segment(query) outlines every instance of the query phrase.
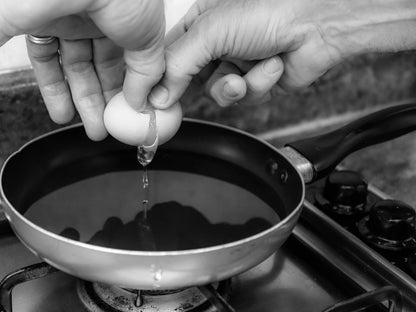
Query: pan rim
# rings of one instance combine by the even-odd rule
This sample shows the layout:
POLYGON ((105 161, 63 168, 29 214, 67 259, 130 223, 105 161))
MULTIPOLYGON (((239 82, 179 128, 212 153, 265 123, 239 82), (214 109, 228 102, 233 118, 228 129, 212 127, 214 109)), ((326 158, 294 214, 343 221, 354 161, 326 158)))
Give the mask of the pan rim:
MULTIPOLYGON (((24 144, 16 151, 11 154, 5 161, 0 170, 0 207, 5 205, 23 222, 32 229, 41 233, 41 234, 63 243, 103 253, 130 256, 154 257, 177 256, 186 256, 194 254, 200 254, 217 251, 225 249, 234 248, 247 243, 258 240, 269 235, 269 234, 286 225, 301 212, 303 206, 306 190, 305 183, 301 174, 296 166, 292 164, 291 160, 277 148, 268 142, 252 134, 236 128, 214 122, 190 118, 183 118, 184 121, 196 124, 201 124, 216 127, 242 135, 250 137, 250 138, 263 144, 286 160, 293 168, 300 182, 301 190, 301 194, 299 202, 291 212, 277 223, 269 228, 256 234, 243 239, 224 244, 194 249, 171 251, 144 251, 120 249, 98 246, 70 239, 54 233, 43 228, 37 225, 26 218, 11 205, 4 192, 2 180, 5 168, 10 161, 29 146, 45 138, 60 132, 83 126, 82 123, 78 123, 47 132, 30 140, 24 144)), ((3 207, 7 219, 13 229, 15 229, 7 213, 7 209, 3 207)), ((15 234, 20 240, 20 235, 15 234)))

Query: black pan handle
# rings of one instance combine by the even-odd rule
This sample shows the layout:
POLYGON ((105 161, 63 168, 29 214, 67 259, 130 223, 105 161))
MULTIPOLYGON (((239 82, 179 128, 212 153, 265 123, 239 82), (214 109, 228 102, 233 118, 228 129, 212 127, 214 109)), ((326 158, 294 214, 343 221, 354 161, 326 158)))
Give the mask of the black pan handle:
POLYGON ((287 144, 290 147, 294 149, 309 161, 313 167, 313 175, 312 180, 318 179, 327 175, 348 155, 362 148, 369 146, 395 138, 410 132, 416 129, 416 103, 412 101, 412 104, 407 104, 399 105, 387 108, 363 117, 329 133, 287 144))

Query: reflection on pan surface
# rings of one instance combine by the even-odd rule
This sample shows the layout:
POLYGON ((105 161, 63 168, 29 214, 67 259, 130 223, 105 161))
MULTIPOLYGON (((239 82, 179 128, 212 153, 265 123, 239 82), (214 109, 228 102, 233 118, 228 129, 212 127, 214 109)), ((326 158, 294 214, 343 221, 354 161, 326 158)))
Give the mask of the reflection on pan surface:
POLYGON ((25 217, 34 223, 49 231, 72 239, 112 248, 132 250, 168 251, 193 249, 219 245, 252 236, 274 225, 280 220, 277 212, 281 207, 271 207, 260 198, 243 188, 216 178, 185 172, 161 170, 149 170, 150 187, 149 198, 151 208, 145 221, 141 203, 143 195, 141 180, 142 171, 127 171, 111 172, 76 182, 54 191, 36 201, 25 213, 25 217))

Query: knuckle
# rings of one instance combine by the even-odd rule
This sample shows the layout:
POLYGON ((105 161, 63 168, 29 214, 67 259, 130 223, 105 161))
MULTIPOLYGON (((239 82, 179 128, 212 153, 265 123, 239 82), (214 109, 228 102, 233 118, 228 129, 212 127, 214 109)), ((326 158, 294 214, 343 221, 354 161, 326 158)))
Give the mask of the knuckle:
POLYGON ((101 94, 94 93, 92 94, 88 94, 78 98, 73 99, 77 105, 78 110, 81 114, 85 116, 85 114, 94 114, 98 111, 101 111, 104 107, 104 103, 103 98, 101 94))
POLYGON ((144 68, 139 69, 134 67, 128 67, 127 69, 127 73, 131 75, 139 76, 154 81, 158 81, 162 78, 163 74, 163 70, 162 70, 155 68, 150 67, 144 68))
POLYGON ((40 88, 44 96, 53 96, 61 94, 64 94, 69 92, 68 88, 65 82, 63 81, 57 81, 55 82, 50 82, 43 85, 40 85, 40 88))
MULTIPOLYGON (((49 107, 49 115, 53 122, 57 124, 62 125, 66 124, 71 121, 74 117, 75 113, 72 107, 73 106, 66 106, 60 110, 54 110, 50 108, 51 104, 49 107)), ((56 99, 53 100, 56 101, 56 99)))
POLYGON ((81 73, 90 72, 94 70, 92 63, 88 61, 79 61, 81 62, 77 62, 68 64, 64 64, 63 66, 65 70, 66 71, 76 73, 81 73))
POLYGON ((127 70, 130 73, 136 74, 142 76, 148 77, 154 79, 159 79, 162 77, 166 67, 165 60, 163 56, 163 51, 159 52, 155 55, 149 56, 146 51, 141 51, 135 55, 131 55, 126 58, 127 70))
POLYGON ((58 57, 58 44, 56 43, 51 43, 51 44, 43 46, 35 45, 27 45, 28 55, 31 60, 36 62, 43 63, 48 62, 58 57))
POLYGON ((95 67, 100 69, 103 70, 110 70, 116 68, 118 68, 124 66, 124 61, 122 57, 114 57, 112 58, 100 61, 94 61, 94 63, 95 67))

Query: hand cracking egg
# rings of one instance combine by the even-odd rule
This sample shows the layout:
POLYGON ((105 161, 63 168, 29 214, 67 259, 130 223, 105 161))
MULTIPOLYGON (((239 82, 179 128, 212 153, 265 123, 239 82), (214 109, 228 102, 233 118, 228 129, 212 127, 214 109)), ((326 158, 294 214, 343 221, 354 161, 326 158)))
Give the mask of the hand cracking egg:
MULTIPOLYGON (((133 109, 126 101, 122 92, 120 92, 111 99, 104 112, 104 123, 107 130, 114 138, 126 144, 137 146, 144 143, 149 130, 150 114, 145 113, 141 113, 133 109)), ((182 112, 180 104, 176 103, 168 109, 162 110, 155 109, 156 119, 156 125, 158 133, 159 144, 162 144, 166 142, 174 136, 178 130, 182 119, 182 112)))

